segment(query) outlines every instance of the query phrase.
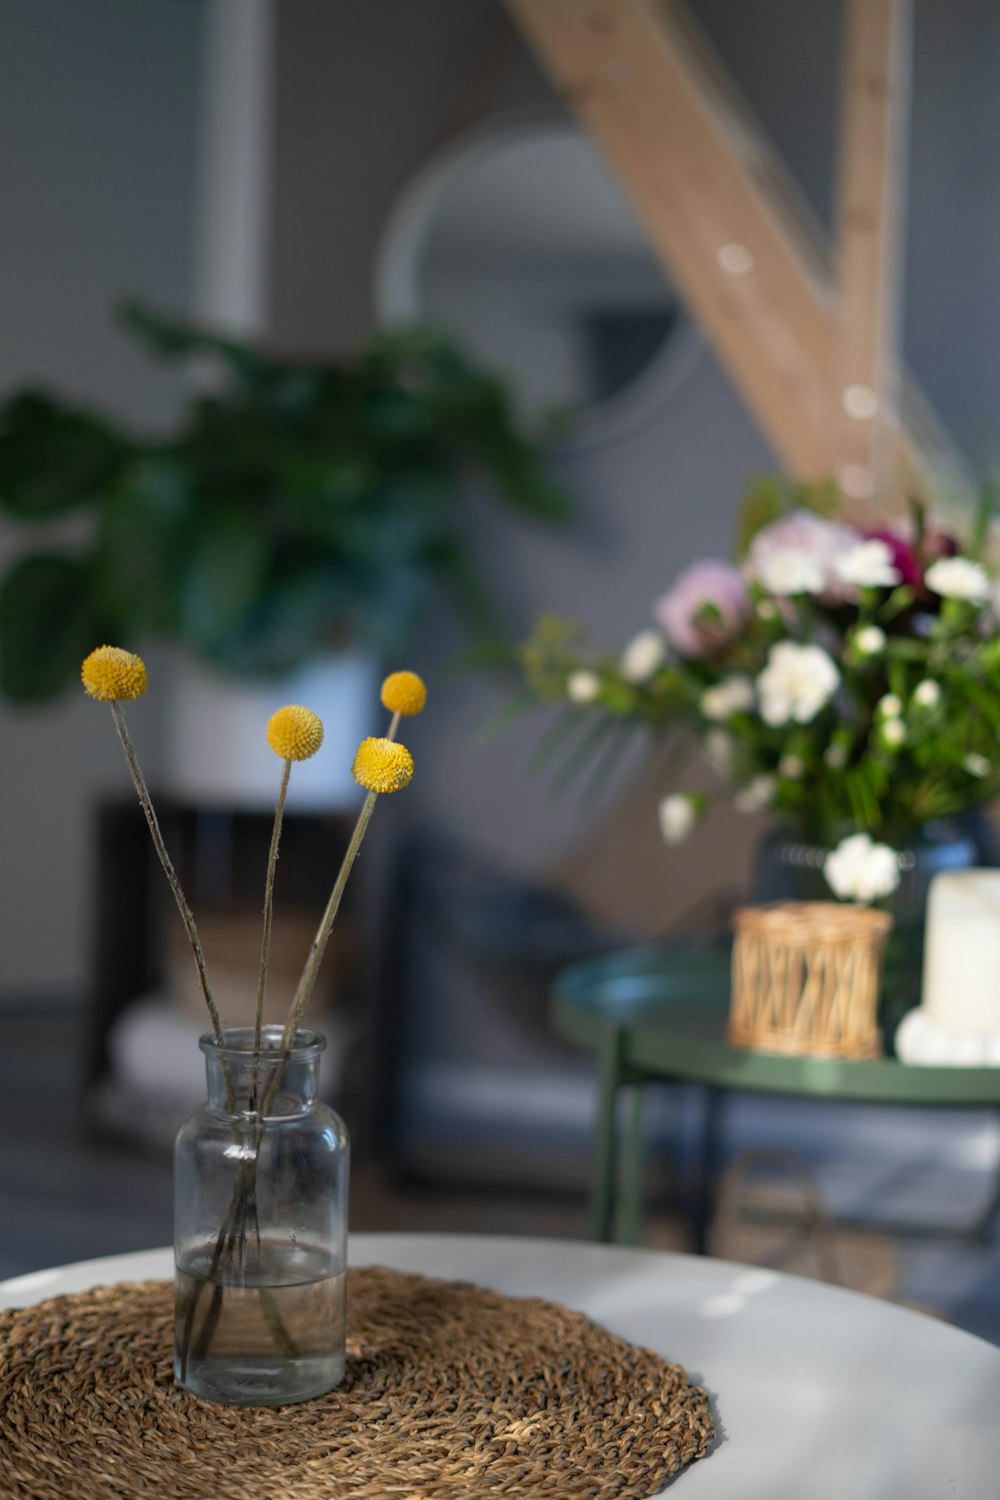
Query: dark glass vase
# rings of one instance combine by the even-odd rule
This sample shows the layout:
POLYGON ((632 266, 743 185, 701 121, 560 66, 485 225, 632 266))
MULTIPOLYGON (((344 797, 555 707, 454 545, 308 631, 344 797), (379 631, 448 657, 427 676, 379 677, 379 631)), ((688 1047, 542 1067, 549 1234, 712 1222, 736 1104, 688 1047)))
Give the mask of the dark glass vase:
MULTIPOLYGON (((900 881, 894 893, 877 904, 891 912, 893 923, 884 963, 880 1017, 887 1051, 891 1051, 891 1039, 901 1016, 920 1002, 923 960, 924 921, 930 882, 938 872, 994 862, 984 855, 976 819, 964 819, 957 822, 934 822, 926 824, 899 855, 900 881)), ((753 900, 758 901, 799 900, 814 901, 835 899, 822 871, 828 850, 796 839, 785 830, 775 829, 765 835, 758 846, 754 869, 753 900)))

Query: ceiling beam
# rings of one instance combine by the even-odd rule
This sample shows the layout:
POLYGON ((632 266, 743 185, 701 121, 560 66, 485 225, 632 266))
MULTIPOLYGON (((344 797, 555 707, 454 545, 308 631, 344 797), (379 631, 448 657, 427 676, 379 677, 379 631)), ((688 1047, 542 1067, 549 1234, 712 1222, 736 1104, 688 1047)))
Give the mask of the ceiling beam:
POLYGON ((566 102, 592 135, 625 188, 655 250, 783 465, 797 479, 835 476, 846 483, 848 505, 889 510, 913 487, 929 497, 945 470, 951 487, 966 483, 963 466, 940 429, 925 420, 915 425, 910 412, 927 404, 901 387, 898 333, 900 210, 904 173, 909 0, 850 0, 845 93, 842 113, 837 248, 831 253, 793 182, 709 47, 680 6, 661 0, 506 0, 507 6, 566 102), (864 388, 846 401, 848 386, 864 388))

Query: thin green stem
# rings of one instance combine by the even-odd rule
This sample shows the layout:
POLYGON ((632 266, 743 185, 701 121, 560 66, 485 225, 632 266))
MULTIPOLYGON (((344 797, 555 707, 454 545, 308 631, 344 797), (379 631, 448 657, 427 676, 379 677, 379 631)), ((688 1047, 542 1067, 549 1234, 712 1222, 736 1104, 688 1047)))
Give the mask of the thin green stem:
POLYGON ((285 805, 292 763, 290 759, 285 759, 276 808, 266 873, 263 918, 263 928, 255 1018, 252 1087, 254 1098, 257 1091, 263 1019, 273 912, 273 896, 276 866, 285 805))
POLYGON ((261 1112, 262 1119, 269 1113, 288 1062, 294 1037, 303 1013, 314 988, 325 950, 350 872, 359 850, 373 812, 378 793, 370 790, 361 809, 326 908, 318 928, 292 1002, 282 1038, 282 1054, 268 1090, 261 1112))
POLYGON ((129 735, 121 702, 116 700, 110 703, 115 724, 157 855, 172 891, 192 949, 203 995, 205 999, 217 1043, 224 1047, 224 1039, 220 1016, 210 990, 203 951, 193 916, 184 894, 174 866, 167 851, 151 799, 129 735))

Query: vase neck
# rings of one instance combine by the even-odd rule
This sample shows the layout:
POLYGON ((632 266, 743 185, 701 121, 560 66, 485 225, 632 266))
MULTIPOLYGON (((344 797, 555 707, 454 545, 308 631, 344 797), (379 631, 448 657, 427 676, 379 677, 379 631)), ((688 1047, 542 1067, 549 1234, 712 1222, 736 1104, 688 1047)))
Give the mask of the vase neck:
POLYGON ((313 1108, 317 1101, 319 1061, 326 1040, 316 1032, 300 1031, 296 1033, 287 1057, 282 1047, 282 1028, 273 1026, 262 1029, 260 1054, 255 1059, 253 1027, 226 1029, 223 1046, 210 1034, 202 1037, 200 1044, 205 1055, 209 1104, 217 1111, 239 1117, 254 1114, 269 1100, 268 1117, 300 1114, 313 1108))

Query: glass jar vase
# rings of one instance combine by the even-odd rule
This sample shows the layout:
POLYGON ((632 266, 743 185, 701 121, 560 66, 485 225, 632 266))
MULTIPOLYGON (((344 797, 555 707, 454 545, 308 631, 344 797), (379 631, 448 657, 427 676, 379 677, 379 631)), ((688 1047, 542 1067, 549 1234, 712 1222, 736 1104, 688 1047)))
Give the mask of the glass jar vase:
POLYGON ((318 1067, 325 1040, 316 1032, 298 1031, 287 1054, 282 1052, 280 1027, 267 1027, 255 1068, 252 1027, 228 1030, 221 1047, 210 1034, 200 1040, 206 1059, 208 1099, 183 1122, 176 1139, 174 1176, 175 1322, 175 1379, 200 1397, 226 1404, 272 1406, 305 1400, 334 1388, 343 1378, 345 1351, 347 1225, 349 1141, 343 1121, 317 1099, 318 1067))
MULTIPOLYGON (((880 1014, 886 1050, 891 1053, 893 1032, 904 1014, 921 1002, 924 927, 927 899, 932 878, 941 871, 966 868, 982 862, 983 856, 977 836, 978 820, 967 816, 962 822, 940 821, 926 823, 910 840, 907 848, 898 853, 899 882, 893 894, 879 902, 894 918, 885 954, 880 1014)), ((823 901, 834 899, 823 871, 829 851, 776 829, 765 835, 757 848, 752 899, 757 903, 784 900, 823 901)))

